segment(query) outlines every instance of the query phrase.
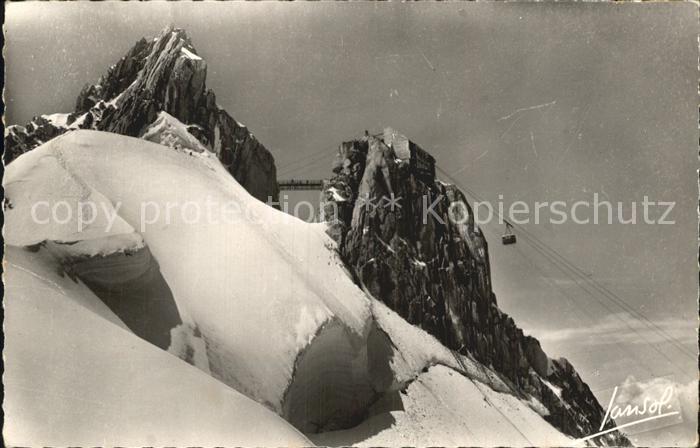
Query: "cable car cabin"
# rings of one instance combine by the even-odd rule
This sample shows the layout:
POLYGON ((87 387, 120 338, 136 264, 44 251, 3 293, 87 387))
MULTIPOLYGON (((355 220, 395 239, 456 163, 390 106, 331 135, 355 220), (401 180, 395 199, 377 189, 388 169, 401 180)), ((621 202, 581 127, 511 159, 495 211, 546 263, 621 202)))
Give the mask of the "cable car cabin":
POLYGON ((515 244, 516 242, 516 236, 513 234, 509 234, 507 235, 503 235, 502 238, 502 244, 504 245, 508 245, 515 244))
POLYGON ((510 223, 506 222, 506 232, 503 234, 502 239, 502 244, 504 245, 508 245, 515 244, 517 240, 516 236, 513 232, 512 224, 511 226, 510 223))

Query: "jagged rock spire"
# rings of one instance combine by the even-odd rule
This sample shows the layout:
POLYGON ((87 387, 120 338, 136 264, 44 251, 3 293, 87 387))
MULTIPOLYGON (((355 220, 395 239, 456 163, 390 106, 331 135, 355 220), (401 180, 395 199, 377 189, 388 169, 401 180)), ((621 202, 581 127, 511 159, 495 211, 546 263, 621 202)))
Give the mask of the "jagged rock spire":
POLYGON ((94 129, 138 137, 157 119, 160 112, 165 112, 182 122, 203 145, 216 154, 232 175, 256 198, 265 201, 271 196, 275 201, 278 196, 274 159, 268 150, 241 124, 218 106, 214 92, 206 87, 207 64, 198 54, 186 32, 171 25, 163 30, 157 37, 150 40, 142 38, 93 85, 86 85, 77 96, 75 110, 59 121, 38 117, 25 127, 15 126, 9 128, 5 137, 5 162, 9 163, 20 154, 33 148, 56 136, 73 129, 94 129))
MULTIPOLYGON (((454 351, 474 358, 496 371, 523 396, 531 396, 544 405, 548 413, 544 418, 563 432, 574 437, 583 437, 598 432, 605 413, 589 388, 566 359, 549 359, 535 338, 525 335, 512 318, 500 310, 492 288, 488 244, 479 226, 475 225, 471 208, 463 193, 455 186, 438 181, 431 166, 435 159, 413 143, 393 131, 374 137, 365 132, 364 138, 341 143, 333 177, 325 184, 323 214, 329 221, 329 233, 338 243, 340 252, 362 286, 410 322, 429 332, 454 351), (449 208, 457 202, 466 207, 468 219, 450 219, 449 208)), ((617 431, 599 437, 598 443, 608 445, 624 445, 630 442, 617 431)), ((605 428, 615 426, 610 421, 605 428)))

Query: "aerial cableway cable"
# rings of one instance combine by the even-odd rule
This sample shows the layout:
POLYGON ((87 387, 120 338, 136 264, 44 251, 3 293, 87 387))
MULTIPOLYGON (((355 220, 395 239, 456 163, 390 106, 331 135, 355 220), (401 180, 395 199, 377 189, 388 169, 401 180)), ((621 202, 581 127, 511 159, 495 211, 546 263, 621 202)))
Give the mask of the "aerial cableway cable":
MULTIPOLYGON (((652 347, 661 353, 664 358, 671 362, 667 355, 659 349, 636 329, 629 325, 618 313, 614 313, 605 303, 598 298, 594 292, 601 294, 604 298, 611 301, 623 310, 631 314, 639 320, 645 323, 683 354, 695 360, 697 355, 691 352, 678 341, 643 314, 634 308, 616 294, 592 278, 554 249, 540 240, 525 229, 518 225, 514 225, 526 242, 549 262, 568 277, 580 288, 606 308, 612 314, 616 316, 632 330, 643 338, 652 347), (593 292, 584 286, 589 285, 593 292)), ((437 169, 456 185, 464 190, 477 201, 484 201, 481 197, 436 165, 437 169)), ((504 219, 498 211, 499 219, 504 219)))
MULTIPOLYGON (((516 227, 524 238, 529 242, 532 248, 536 250, 551 263, 571 279, 578 286, 590 295, 597 300, 594 294, 593 294, 582 285, 588 283, 593 290, 598 292, 624 310, 637 317, 637 319, 645 322, 683 354, 695 359, 696 355, 688 350, 678 341, 640 312, 636 310, 621 298, 594 279, 590 277, 582 270, 576 266, 558 252, 518 225, 516 227)), ((467 187, 459 183, 441 168, 440 171, 444 173, 456 184, 462 188, 478 201, 484 201, 476 193, 467 187)), ((499 218, 503 218, 499 212, 499 218)))
MULTIPOLYGON (((565 290, 560 286, 548 279, 545 272, 529 257, 524 253, 522 249, 516 246, 514 248, 518 254, 525 262, 525 266, 538 274, 537 278, 540 279, 553 289, 555 289, 571 304, 581 312, 586 315, 592 323, 597 320, 586 307, 581 304, 576 300, 565 290)), ((654 378, 660 376, 653 372, 639 356, 634 352, 626 352, 620 345, 614 345, 619 354, 633 358, 648 374, 648 378, 654 378)), ((485 230, 497 239, 498 236, 493 230, 487 229, 485 230)), ((671 375, 670 373, 663 375, 665 376, 671 375)), ((605 308, 612 313, 611 309, 605 308)))
POLYGON ((305 168, 312 164, 316 163, 320 160, 326 157, 329 152, 325 149, 316 151, 303 157, 299 159, 294 160, 278 168, 278 173, 281 173, 285 171, 290 172, 294 172, 300 169, 305 168), (302 164, 299 166, 294 166, 300 163, 302 164))

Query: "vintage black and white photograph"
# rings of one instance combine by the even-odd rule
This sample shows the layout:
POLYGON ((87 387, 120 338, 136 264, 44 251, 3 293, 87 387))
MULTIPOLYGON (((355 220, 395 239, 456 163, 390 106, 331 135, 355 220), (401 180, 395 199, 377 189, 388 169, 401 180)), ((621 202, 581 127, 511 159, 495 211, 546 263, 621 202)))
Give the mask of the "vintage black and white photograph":
POLYGON ((367 447, 698 446, 698 203, 699 135, 698 4, 693 2, 203 2, 5 2, 3 202, 4 444, 15 447, 237 447, 362 446, 367 447))

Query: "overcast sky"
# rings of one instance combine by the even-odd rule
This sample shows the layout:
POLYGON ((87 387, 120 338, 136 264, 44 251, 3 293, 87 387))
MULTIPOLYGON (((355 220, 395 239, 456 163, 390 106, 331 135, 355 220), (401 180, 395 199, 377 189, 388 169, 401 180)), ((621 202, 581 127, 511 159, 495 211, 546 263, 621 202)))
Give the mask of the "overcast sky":
MULTIPOLYGON (((697 20, 693 3, 643 5, 444 3, 399 4, 251 3, 46 4, 6 4, 7 123, 24 123, 37 114, 72 110, 81 85, 95 81, 142 36, 152 36, 169 23, 187 30, 199 54, 209 63, 207 85, 215 90, 219 104, 251 129, 274 154, 282 177, 328 177, 336 146, 342 141, 391 124, 434 155, 440 167, 482 197, 495 203, 502 194, 506 205, 516 201, 592 201, 594 192, 609 201, 641 202, 645 194, 653 201, 675 201, 671 225, 533 225, 524 227, 645 316, 695 351, 697 272, 697 20), (320 157, 310 157, 311 164, 292 164, 295 160, 324 151, 320 157)), ((629 375, 644 378, 673 373, 679 378, 696 378, 696 362, 675 349, 599 293, 585 294, 571 278, 552 266, 521 238, 516 246, 502 246, 498 240, 502 225, 485 225, 490 245, 494 287, 500 304, 526 331, 540 337, 549 353, 569 357, 595 391, 616 385, 629 375), (644 342, 649 338, 660 343, 655 349, 644 342)))

